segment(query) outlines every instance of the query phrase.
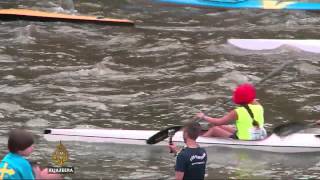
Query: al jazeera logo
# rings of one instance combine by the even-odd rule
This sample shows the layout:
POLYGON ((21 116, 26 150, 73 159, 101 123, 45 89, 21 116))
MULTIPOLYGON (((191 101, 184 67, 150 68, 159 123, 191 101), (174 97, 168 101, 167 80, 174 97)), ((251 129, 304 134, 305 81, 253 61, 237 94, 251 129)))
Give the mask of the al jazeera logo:
POLYGON ((48 167, 48 173, 54 174, 56 173, 61 174, 65 174, 74 173, 74 167, 66 166, 64 166, 67 161, 68 161, 69 155, 67 150, 64 145, 61 142, 57 145, 55 150, 52 155, 52 162, 57 166, 53 167, 48 167))

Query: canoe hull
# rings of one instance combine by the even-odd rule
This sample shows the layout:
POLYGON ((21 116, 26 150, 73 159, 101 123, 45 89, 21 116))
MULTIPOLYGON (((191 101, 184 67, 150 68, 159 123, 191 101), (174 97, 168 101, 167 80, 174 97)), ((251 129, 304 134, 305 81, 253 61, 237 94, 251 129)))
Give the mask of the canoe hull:
MULTIPOLYGON (((203 147, 210 147, 214 146, 256 150, 263 151, 283 153, 317 152, 320 152, 320 139, 316 135, 318 134, 294 134, 287 137, 283 138, 273 135, 264 140, 258 141, 243 141, 231 139, 217 138, 199 137, 196 141, 203 147)), ((141 130, 128 130, 106 129, 49 129, 45 131, 44 138, 49 141, 81 141, 88 142, 111 143, 123 144, 146 145, 146 140, 153 135, 159 131, 141 130)), ((174 142, 182 146, 183 142, 182 132, 177 132, 173 138, 173 142, 174 142)), ((167 139, 157 144, 158 145, 168 145, 168 139, 167 139)))
POLYGON ((320 10, 320 3, 313 2, 309 2, 287 1, 282 1, 284 2, 273 0, 157 0, 157 2, 181 5, 197 6, 204 7, 230 8, 236 8, 269 9, 273 9, 294 10, 320 10))
POLYGON ((308 39, 304 40, 296 39, 228 39, 228 43, 242 49, 253 50, 270 50, 274 49, 279 48, 282 46, 287 46, 297 48, 304 51, 309 52, 316 53, 320 53, 320 40, 314 40, 308 39))

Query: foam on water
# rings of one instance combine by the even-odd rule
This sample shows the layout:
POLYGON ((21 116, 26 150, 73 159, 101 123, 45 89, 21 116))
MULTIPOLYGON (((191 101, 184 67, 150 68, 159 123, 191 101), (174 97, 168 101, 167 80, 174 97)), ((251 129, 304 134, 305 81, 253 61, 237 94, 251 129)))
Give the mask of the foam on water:
POLYGON ((34 127, 39 127, 37 128, 42 127, 40 128, 47 127, 49 125, 49 121, 44 119, 39 118, 37 119, 32 119, 26 122, 26 126, 33 128, 34 127))
POLYGON ((1 93, 10 94, 21 94, 32 91, 37 89, 37 87, 34 87, 30 84, 25 84, 20 86, 14 87, 5 85, 1 87, 0 86, 0 91, 1 93))

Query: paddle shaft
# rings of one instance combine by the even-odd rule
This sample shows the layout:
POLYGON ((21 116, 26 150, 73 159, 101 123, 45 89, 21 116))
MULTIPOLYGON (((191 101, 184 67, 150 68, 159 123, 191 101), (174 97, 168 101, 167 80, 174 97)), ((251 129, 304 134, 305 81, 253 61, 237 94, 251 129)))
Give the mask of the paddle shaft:
POLYGON ((253 83, 254 86, 258 88, 260 86, 266 81, 274 77, 280 73, 284 68, 293 63, 293 61, 288 61, 284 63, 279 66, 269 73, 263 78, 258 81, 259 82, 253 83))
MULTIPOLYGON (((280 73, 284 68, 293 63, 293 61, 288 61, 284 63, 279 66, 269 73, 263 78, 258 81, 258 82, 252 84, 258 88, 260 86, 266 81, 274 77, 280 73)), ((227 99, 220 105, 224 105, 230 102, 231 100, 232 99, 227 99)), ((193 119, 199 121, 201 120, 203 120, 196 117, 193 119), (197 120, 198 119, 200 120, 197 120)), ((205 114, 206 114, 212 110, 210 109, 205 112, 205 114)))
MULTIPOLYGON (((174 131, 174 133, 178 131, 184 126, 181 125, 177 125, 179 126, 169 127, 160 131, 154 135, 149 138, 146 142, 148 143, 146 144, 155 144, 169 137, 169 143, 171 146, 172 142, 172 138, 174 134, 172 135, 170 135, 169 130, 173 129, 174 131)), ((293 62, 294 61, 284 62, 281 66, 279 66, 262 79, 256 83, 254 84, 257 86, 262 84, 262 83, 278 74, 287 66, 293 62)), ((222 103, 224 104, 228 103, 230 100, 229 98, 222 103)), ((196 117, 195 116, 194 120, 198 121, 202 120, 196 117)), ((207 112, 208 112, 211 110, 209 109, 207 112)))
MULTIPOLYGON (((173 145, 173 143, 172 139, 175 133, 175 131, 174 130, 170 130, 168 131, 169 141, 169 145, 173 145)), ((170 153, 174 153, 171 148, 170 149, 170 153)))

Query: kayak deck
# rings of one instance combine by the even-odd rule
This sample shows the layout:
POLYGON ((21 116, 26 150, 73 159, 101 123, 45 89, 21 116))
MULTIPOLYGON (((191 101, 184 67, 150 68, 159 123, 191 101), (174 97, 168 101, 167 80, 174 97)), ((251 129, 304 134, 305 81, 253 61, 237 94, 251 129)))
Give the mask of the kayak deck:
POLYGON ((133 26, 135 22, 125 19, 121 19, 103 18, 92 16, 77 15, 65 14, 61 13, 49 12, 40 11, 27 9, 4 9, 0 10, 0 20, 7 21, 21 20, 36 21, 41 21, 45 22, 56 21, 68 22, 81 23, 92 23, 96 24, 115 25, 133 26))
MULTIPOLYGON (((263 140, 257 141, 247 141, 237 140, 229 138, 204 137, 200 137, 196 140, 201 146, 206 147, 215 146, 236 148, 257 150, 264 151, 284 153, 314 152, 320 152, 320 138, 317 138, 318 134, 309 134, 297 133, 286 137, 282 138, 273 134, 267 138, 263 140)), ((129 130, 107 129, 47 129, 45 131, 44 138, 49 141, 74 141, 97 142, 110 143, 127 144, 146 145, 146 140, 153 135, 159 131, 145 130, 129 130)), ((172 141, 178 144, 183 144, 182 132, 177 132, 173 137, 172 141)), ((168 139, 167 139, 157 144, 160 145, 168 145, 168 139)))
POLYGON ((320 53, 320 40, 304 39, 254 39, 228 39, 228 43, 242 49, 255 50, 269 50, 279 48, 282 46, 289 46, 297 48, 304 51, 315 53, 320 53))

